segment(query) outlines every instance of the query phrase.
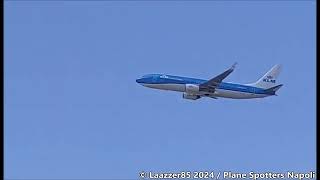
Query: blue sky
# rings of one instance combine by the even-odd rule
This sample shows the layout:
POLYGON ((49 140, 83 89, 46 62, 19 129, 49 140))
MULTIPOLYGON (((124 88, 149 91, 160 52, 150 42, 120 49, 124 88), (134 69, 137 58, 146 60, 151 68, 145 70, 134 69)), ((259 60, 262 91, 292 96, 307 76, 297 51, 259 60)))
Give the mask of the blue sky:
POLYGON ((131 1, 116 2, 110 1, 60 1, 56 2, 48 1, 5 1, 4 6, 4 145, 5 178, 65 178, 81 179, 104 178, 138 178, 139 171, 198 171, 202 170, 246 172, 253 171, 266 171, 285 172, 290 170, 304 172, 315 170, 316 162, 316 23, 316 1, 211 1, 167 1, 163 2, 131 1), (136 78, 149 73, 162 73, 208 79, 222 72, 235 61, 239 63, 236 69, 225 81, 246 83, 255 81, 277 62, 284 66, 278 81, 285 85, 278 92, 279 96, 252 100, 209 99, 203 98, 196 101, 184 100, 181 93, 154 90, 143 87, 135 82, 136 78))

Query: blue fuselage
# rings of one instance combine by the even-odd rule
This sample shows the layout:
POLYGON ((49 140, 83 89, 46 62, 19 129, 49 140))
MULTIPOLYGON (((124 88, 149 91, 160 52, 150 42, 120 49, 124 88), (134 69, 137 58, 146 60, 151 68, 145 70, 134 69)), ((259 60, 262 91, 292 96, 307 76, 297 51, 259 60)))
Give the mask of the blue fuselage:
MULTIPOLYGON (((168 75, 160 74, 148 74, 136 80, 136 82, 144 86, 157 89, 168 90, 183 92, 187 92, 186 86, 189 84, 194 85, 199 85, 206 82, 208 80, 199 79, 184 77, 168 75)), ((202 92, 193 93, 202 96, 222 97, 231 98, 242 99, 255 98, 259 98, 269 96, 275 94, 271 94, 264 89, 247 85, 238 84, 232 83, 222 82, 214 89, 216 89, 214 93, 202 92)))

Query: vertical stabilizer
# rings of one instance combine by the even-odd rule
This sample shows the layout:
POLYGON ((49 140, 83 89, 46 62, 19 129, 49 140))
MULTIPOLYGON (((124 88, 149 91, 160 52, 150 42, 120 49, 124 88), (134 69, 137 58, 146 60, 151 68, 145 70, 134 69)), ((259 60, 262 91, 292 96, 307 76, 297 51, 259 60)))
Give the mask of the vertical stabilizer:
POLYGON ((267 73, 256 82, 249 85, 253 86, 266 89, 273 87, 276 85, 276 80, 278 76, 279 75, 282 68, 281 65, 277 64, 278 65, 273 66, 267 73))

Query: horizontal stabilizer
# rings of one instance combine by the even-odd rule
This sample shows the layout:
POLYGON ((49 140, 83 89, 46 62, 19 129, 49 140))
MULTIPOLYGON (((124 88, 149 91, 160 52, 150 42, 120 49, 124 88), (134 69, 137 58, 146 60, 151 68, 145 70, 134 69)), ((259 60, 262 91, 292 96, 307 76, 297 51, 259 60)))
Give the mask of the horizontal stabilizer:
POLYGON ((280 85, 275 86, 271 88, 265 90, 266 92, 272 94, 272 95, 276 95, 275 92, 279 90, 283 85, 284 84, 280 84, 280 85))

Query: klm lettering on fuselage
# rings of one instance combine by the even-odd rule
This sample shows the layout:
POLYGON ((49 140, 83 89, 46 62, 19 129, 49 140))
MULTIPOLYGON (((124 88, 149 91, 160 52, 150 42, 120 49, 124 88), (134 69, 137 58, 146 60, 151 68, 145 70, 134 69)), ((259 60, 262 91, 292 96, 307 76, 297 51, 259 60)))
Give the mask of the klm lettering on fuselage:
POLYGON ((168 78, 168 76, 166 75, 161 75, 160 78, 168 78))

